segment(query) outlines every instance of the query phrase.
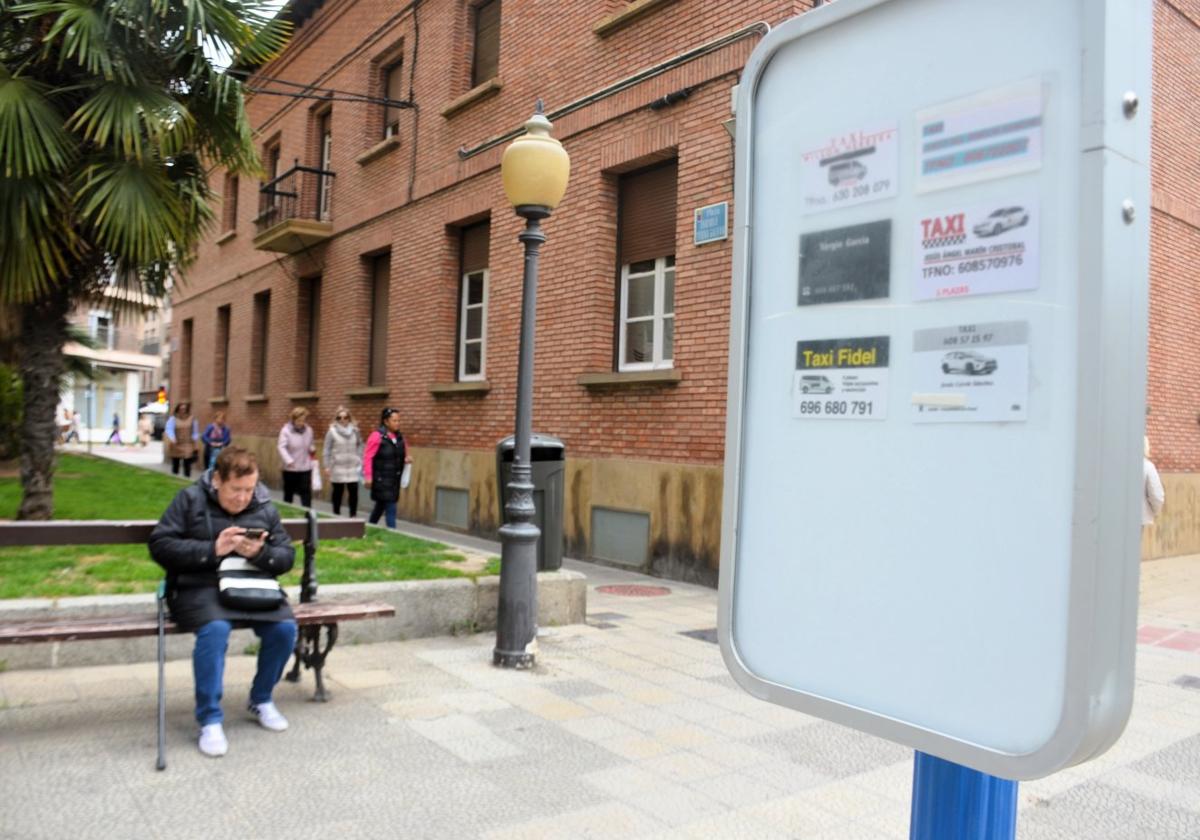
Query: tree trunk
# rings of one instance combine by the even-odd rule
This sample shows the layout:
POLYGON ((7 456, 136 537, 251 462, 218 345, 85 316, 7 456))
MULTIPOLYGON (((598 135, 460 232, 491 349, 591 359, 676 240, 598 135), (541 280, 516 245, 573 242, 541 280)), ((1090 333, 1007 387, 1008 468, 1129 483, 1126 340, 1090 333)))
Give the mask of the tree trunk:
POLYGON ((23 497, 17 518, 23 520, 49 520, 53 514, 53 483, 57 414, 63 368, 62 350, 66 340, 67 317, 70 307, 70 297, 60 286, 39 302, 22 307, 20 370, 24 392, 24 415, 22 423, 22 443, 20 463, 23 497))

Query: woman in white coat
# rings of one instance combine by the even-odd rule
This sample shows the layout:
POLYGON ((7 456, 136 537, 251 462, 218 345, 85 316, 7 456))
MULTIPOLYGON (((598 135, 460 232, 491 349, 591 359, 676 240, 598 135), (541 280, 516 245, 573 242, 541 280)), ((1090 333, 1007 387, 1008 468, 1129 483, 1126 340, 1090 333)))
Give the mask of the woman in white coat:
POLYGON ((1150 459, 1150 448, 1148 437, 1144 437, 1143 490, 1143 497, 1142 522, 1144 526, 1153 524, 1165 501, 1165 494, 1159 474, 1155 466, 1150 459))
POLYGON ((352 416, 345 407, 339 406, 336 411, 334 421, 330 426, 324 439, 323 464, 332 486, 332 507, 335 515, 340 515, 343 493, 348 497, 348 512, 351 519, 357 515, 358 489, 362 468, 364 441, 352 416))

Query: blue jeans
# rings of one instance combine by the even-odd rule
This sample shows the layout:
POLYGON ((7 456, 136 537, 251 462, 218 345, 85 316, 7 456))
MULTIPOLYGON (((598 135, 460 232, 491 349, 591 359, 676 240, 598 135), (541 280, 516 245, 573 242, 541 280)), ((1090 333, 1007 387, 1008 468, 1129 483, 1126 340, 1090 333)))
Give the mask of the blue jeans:
POLYGON ((385 515, 387 526, 392 529, 396 528, 397 506, 397 502, 386 502, 378 500, 374 502, 374 506, 369 518, 369 523, 374 524, 378 522, 381 515, 385 515))
MULTIPOLYGON (((203 625, 197 630, 193 658, 195 689, 196 719, 201 726, 223 722, 221 705, 225 657, 232 628, 230 621, 214 620, 203 625)), ((250 692, 250 702, 256 704, 268 702, 294 648, 297 635, 297 625, 293 620, 278 622, 250 622, 251 626, 261 643, 258 655, 257 671, 250 692)))

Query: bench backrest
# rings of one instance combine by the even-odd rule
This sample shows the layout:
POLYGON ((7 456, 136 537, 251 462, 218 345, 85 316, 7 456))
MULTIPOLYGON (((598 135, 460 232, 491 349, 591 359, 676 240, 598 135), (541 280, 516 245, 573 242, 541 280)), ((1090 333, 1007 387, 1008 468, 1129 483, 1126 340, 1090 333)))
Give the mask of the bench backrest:
MULTIPOLYGON (((0 547, 136 544, 146 544, 158 520, 100 521, 55 520, 42 522, 19 521, 15 522, 0 522, 0 547)), ((318 528, 320 536, 325 539, 361 538, 366 530, 361 520, 336 519, 317 520, 314 514, 312 524, 309 519, 285 519, 282 523, 292 540, 308 541, 311 528, 318 528)), ((316 532, 311 537, 316 540, 316 532)))
MULTIPOLYGON (((0 547, 141 544, 147 544, 157 520, 119 521, 85 521, 58 520, 41 522, 0 522, 0 547)), ((301 603, 314 601, 317 591, 317 580, 315 558, 319 535, 327 539, 361 538, 365 532, 363 520, 338 518, 319 520, 315 512, 309 510, 305 519, 283 519, 282 523, 292 540, 302 540, 304 545, 304 569, 301 581, 301 603)))

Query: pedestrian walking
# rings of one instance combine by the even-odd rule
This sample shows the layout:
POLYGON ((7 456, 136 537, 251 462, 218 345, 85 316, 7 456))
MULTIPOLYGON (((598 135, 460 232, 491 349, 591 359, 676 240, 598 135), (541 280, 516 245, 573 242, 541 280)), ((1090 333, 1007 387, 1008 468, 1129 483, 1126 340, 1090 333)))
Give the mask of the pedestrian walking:
POLYGON ((335 515, 340 515, 343 495, 348 498, 348 513, 351 518, 355 517, 357 512, 359 482, 363 466, 364 441, 350 412, 344 406, 339 406, 335 413, 334 423, 328 429, 325 437, 323 451, 323 463, 332 486, 332 507, 335 515))
POLYGON ((123 445, 120 435, 120 428, 121 422, 119 414, 114 412, 112 420, 112 430, 105 444, 110 446, 115 438, 117 445, 123 445))
POLYGON ((299 495, 302 506, 311 508, 312 499, 312 469, 315 450, 312 427, 307 424, 308 410, 302 407, 297 407, 292 410, 290 419, 281 429, 278 437, 277 446, 283 467, 283 482, 284 502, 291 503, 295 495, 299 495))
POLYGON ((138 416, 137 431, 138 442, 140 446, 146 447, 151 439, 153 428, 153 422, 148 414, 143 413, 138 416))
POLYGON ((164 437, 167 442, 167 453, 172 461, 172 474, 179 474, 181 466, 184 476, 190 477, 192 464, 196 459, 197 443, 200 437, 198 421, 191 414, 190 403, 180 403, 167 421, 164 430, 164 437))
POLYGON ((298 630, 292 612, 276 578, 293 568, 295 551, 265 485, 261 483, 254 453, 232 446, 224 448, 214 467, 178 493, 150 535, 149 548, 153 559, 165 569, 167 598, 172 619, 185 631, 194 633, 193 666, 195 689, 195 716, 200 728, 198 747, 206 756, 221 757, 228 749, 221 704, 225 658, 232 626, 251 627, 260 640, 256 673, 249 693, 248 714, 270 732, 286 731, 289 723, 273 703, 272 695, 293 650, 298 630))
POLYGON ((69 426, 64 443, 81 442, 79 412, 72 410, 67 412, 69 416, 69 426))
POLYGON ((217 411, 214 415, 213 420, 206 427, 201 439, 204 445, 204 461, 205 469, 212 469, 216 459, 223 448, 231 444, 231 431, 225 423, 225 412, 217 411))
POLYGON ((1150 446, 1148 438, 1144 436, 1143 483, 1143 494, 1142 525, 1146 526, 1154 524, 1155 518, 1161 511, 1165 502, 1165 492, 1158 471, 1150 459, 1150 446))
POLYGON ((396 511, 404 466, 412 462, 404 439, 399 430, 401 423, 398 409, 386 408, 382 410, 380 427, 371 433, 367 441, 363 457, 363 469, 365 482, 370 488, 371 497, 374 503, 368 522, 375 524, 384 515, 388 527, 394 529, 396 525, 396 511))

